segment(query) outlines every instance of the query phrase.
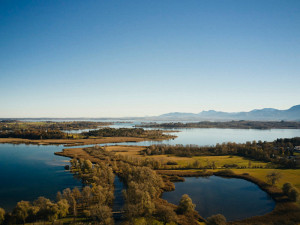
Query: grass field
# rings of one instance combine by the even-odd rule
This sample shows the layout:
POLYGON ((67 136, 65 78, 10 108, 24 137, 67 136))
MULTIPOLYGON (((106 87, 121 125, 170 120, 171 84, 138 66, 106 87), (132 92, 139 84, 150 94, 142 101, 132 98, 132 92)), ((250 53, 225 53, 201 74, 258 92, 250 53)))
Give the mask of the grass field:
POLYGON ((207 156, 185 157, 180 157, 169 155, 163 155, 143 156, 140 152, 146 148, 143 146, 121 146, 115 145, 117 146, 106 146, 106 151, 112 151, 118 154, 130 156, 135 157, 145 157, 154 159, 159 160, 165 163, 169 161, 173 161, 177 162, 179 166, 183 167, 193 163, 197 160, 200 162, 201 166, 206 166, 213 162, 219 168, 223 167, 226 164, 235 164, 239 167, 249 167, 249 161, 251 161, 251 167, 262 167, 271 166, 271 164, 263 162, 250 160, 243 157, 235 156, 207 156))
POLYGON ((261 162, 257 161, 253 161, 237 156, 199 156, 190 158, 186 157, 172 157, 172 160, 176 161, 180 165, 187 165, 194 162, 196 160, 198 160, 202 166, 206 166, 210 163, 214 162, 217 168, 222 167, 227 164, 235 164, 239 167, 248 167, 249 163, 249 161, 251 161, 251 166, 254 167, 254 166, 259 167, 265 167, 268 163, 261 162))
MULTIPOLYGON (((277 185, 280 189, 284 183, 289 182, 292 184, 300 191, 300 170, 298 169, 276 169, 277 172, 278 170, 281 174, 281 177, 279 181, 276 185, 276 187, 277 185)), ((266 181, 266 175, 272 171, 274 171, 274 169, 233 169, 234 172, 239 174, 242 173, 249 173, 249 175, 253 176, 261 180, 266 181)))

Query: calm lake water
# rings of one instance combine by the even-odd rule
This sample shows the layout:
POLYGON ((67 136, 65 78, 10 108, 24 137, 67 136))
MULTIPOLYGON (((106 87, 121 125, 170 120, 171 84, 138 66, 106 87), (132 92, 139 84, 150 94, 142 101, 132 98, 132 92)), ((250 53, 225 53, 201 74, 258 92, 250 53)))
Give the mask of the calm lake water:
POLYGON ((181 132, 173 133, 178 137, 173 140, 168 141, 164 141, 165 143, 172 144, 186 144, 209 145, 214 145, 218 143, 229 142, 243 143, 247 141, 259 140, 264 141, 272 141, 278 138, 290 138, 300 136, 300 129, 277 129, 267 130, 245 129, 231 129, 209 128, 195 128, 193 129, 180 129, 181 132))
POLYGON ((54 200, 56 196, 57 191, 61 191, 66 188, 72 188, 76 186, 80 187, 82 183, 78 180, 73 178, 73 175, 69 172, 64 170, 64 165, 69 164, 68 162, 69 158, 54 155, 54 152, 61 151, 63 147, 61 146, 48 146, 26 145, 0 144, 0 207, 4 208, 11 211, 18 201, 22 200, 26 200, 30 201, 35 200, 38 196, 43 196, 54 200))
MULTIPOLYGON (((207 145, 215 145, 218 143, 229 142, 244 143, 248 141, 258 140, 265 141, 273 141, 279 138, 285 138, 300 137, 300 129, 272 129, 268 130, 248 129, 232 129, 210 128, 191 128, 187 129, 167 129, 173 131, 180 131, 178 132, 170 133, 179 137, 172 140, 156 141, 149 141, 134 143, 130 143, 130 145, 139 145, 164 144, 168 144, 172 145, 179 144, 188 145, 186 144, 207 145)), ((119 128, 122 127, 130 128, 139 123, 135 122, 136 123, 123 123, 112 125, 111 127, 119 128)), ((127 143, 119 143, 122 144, 129 144, 127 143)))
POLYGON ((273 210, 275 206, 275 202, 271 199, 267 193, 263 191, 256 185, 246 180, 233 178, 223 178, 215 176, 209 177, 198 177, 200 178, 191 177, 185 178, 185 182, 175 183, 175 191, 163 193, 162 197, 171 203, 175 204, 179 204, 180 199, 183 194, 188 194, 191 198, 194 204, 196 204, 196 209, 200 215, 206 218, 216 214, 222 214, 226 217, 227 221, 242 219, 258 215, 263 215, 273 210))

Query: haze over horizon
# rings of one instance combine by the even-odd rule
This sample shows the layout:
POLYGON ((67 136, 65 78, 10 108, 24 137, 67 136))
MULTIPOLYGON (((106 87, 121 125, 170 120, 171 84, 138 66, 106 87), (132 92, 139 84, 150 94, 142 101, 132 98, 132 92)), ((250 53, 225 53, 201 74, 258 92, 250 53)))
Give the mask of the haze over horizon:
MULTIPOLYGON (((75 119, 84 118, 91 119, 95 118, 95 119, 99 118, 103 118, 105 119, 109 118, 113 119, 114 118, 118 119, 135 118, 144 118, 149 117, 149 119, 154 118, 161 118, 161 117, 166 115, 170 116, 173 114, 178 114, 179 116, 183 116, 186 114, 192 114, 197 115, 203 113, 215 113, 213 112, 220 113, 236 114, 243 113, 248 113, 256 111, 262 111, 264 110, 268 112, 269 109, 277 111, 279 110, 282 111, 288 111, 292 109, 293 108, 297 108, 297 113, 300 109, 300 104, 298 104, 286 109, 266 108, 257 109, 253 109, 249 111, 239 111, 231 112, 212 110, 214 109, 206 110, 202 110, 198 112, 168 112, 161 114, 148 116, 150 115, 138 116, 124 116, 116 117, 118 116, 96 117, 81 116, 75 117, 40 117, 42 116, 36 117, 0 117, 0 119, 6 119, 4 118, 11 119, 31 119, 29 118, 36 119, 41 119, 45 118, 54 119, 59 119, 63 118, 70 119, 74 118, 75 119)), ((239 120, 239 118, 231 118, 234 120, 239 120)), ((281 119, 275 117, 274 121, 275 120, 281 119)), ((296 117, 298 118, 299 117, 300 119, 300 116, 296 117)), ((292 117, 291 120, 293 120, 292 117)), ((252 120, 254 119, 249 119, 252 120)))
POLYGON ((155 116, 171 112, 183 112, 198 113, 204 110, 212 110, 228 112, 248 111, 265 108, 287 109, 299 103, 300 95, 300 1, 293 0, 211 1, 124 1, 9 1, 3 0, 0 5, 0 118, 49 117, 116 117, 155 116))

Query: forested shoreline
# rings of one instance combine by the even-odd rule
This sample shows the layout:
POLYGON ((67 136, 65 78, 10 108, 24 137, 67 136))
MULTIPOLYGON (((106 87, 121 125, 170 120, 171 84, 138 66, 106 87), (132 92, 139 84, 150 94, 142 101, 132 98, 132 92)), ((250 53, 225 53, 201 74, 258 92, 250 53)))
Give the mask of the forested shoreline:
POLYGON ((37 129, 64 130, 69 130, 90 129, 95 129, 101 126, 108 126, 114 124, 111 122, 105 122, 83 121, 63 121, 59 122, 49 121, 44 121, 32 122, 28 121, 10 120, 1 120, 0 123, 0 130, 3 131, 19 130, 26 129, 37 129))
POLYGON ((20 128, 0 129, 0 138, 18 138, 34 140, 57 139, 87 139, 92 138, 115 137, 125 137, 146 138, 151 139, 168 138, 172 138, 177 137, 172 135, 164 134, 164 132, 160 130, 145 130, 142 128, 107 128, 107 127, 74 134, 75 133, 69 133, 56 129, 41 127, 34 126, 32 127, 20 128))
POLYGON ((136 125, 136 127, 153 128, 208 128, 219 128, 242 129, 300 129, 300 122, 294 121, 249 121, 241 120, 239 121, 216 122, 205 121, 197 122, 184 123, 180 122, 160 123, 153 122, 147 123, 143 123, 140 125, 136 125))
POLYGON ((294 155, 295 147, 300 145, 300 137, 293 138, 279 139, 272 142, 267 142, 257 141, 247 142, 243 144, 239 144, 231 142, 228 143, 218 144, 214 146, 183 145, 164 145, 164 144, 148 146, 142 153, 148 155, 161 155, 168 154, 177 156, 181 157, 204 156, 208 156, 233 155, 242 156, 247 158, 261 161, 270 162, 277 164, 285 168, 295 168, 300 166, 299 164, 293 156, 294 155))

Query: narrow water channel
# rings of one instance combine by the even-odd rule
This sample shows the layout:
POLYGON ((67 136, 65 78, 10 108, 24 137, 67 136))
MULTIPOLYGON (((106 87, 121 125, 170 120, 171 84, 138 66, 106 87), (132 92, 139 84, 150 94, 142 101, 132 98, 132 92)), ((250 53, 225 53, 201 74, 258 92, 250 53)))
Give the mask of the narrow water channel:
POLYGON ((124 183, 120 180, 122 179, 116 175, 115 174, 114 187, 114 197, 115 197, 113 205, 113 215, 115 222, 115 224, 119 224, 121 223, 122 215, 122 211, 124 206, 125 200, 124 201, 123 191, 125 187, 124 183))

